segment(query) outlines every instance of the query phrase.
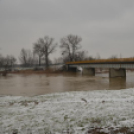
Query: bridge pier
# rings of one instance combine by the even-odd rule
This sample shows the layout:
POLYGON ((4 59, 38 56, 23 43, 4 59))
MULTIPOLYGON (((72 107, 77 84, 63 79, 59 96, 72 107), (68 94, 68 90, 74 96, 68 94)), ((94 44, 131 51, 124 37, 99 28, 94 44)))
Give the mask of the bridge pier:
POLYGON ((115 77, 126 77, 126 69, 118 69, 110 68, 109 71, 109 76, 110 78, 115 77))
POLYGON ((95 76, 95 68, 83 68, 82 74, 90 75, 91 76, 95 76))
POLYGON ((76 72, 77 70, 77 68, 75 67, 68 67, 68 71, 72 72, 76 72))

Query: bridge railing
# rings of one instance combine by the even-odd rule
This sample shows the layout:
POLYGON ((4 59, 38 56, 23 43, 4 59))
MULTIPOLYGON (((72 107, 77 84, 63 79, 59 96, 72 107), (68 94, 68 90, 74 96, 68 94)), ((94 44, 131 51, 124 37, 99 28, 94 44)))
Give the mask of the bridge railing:
POLYGON ((66 64, 82 64, 95 63, 114 63, 118 62, 116 63, 121 62, 127 62, 125 63, 130 62, 134 62, 134 57, 130 58, 121 58, 107 59, 102 59, 90 60, 80 61, 70 62, 66 62, 66 64))

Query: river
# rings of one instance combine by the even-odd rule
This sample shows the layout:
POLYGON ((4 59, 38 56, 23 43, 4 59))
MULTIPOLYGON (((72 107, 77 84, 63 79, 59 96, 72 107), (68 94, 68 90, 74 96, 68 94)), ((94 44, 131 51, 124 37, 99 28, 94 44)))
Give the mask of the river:
POLYGON ((130 70, 127 74, 126 78, 119 78, 121 77, 115 78, 110 78, 108 77, 108 73, 96 73, 96 76, 82 76, 82 74, 80 73, 56 74, 47 75, 43 74, 32 74, 28 75, 20 74, 9 74, 5 77, 0 76, 0 95, 6 95, 25 96, 31 96, 40 95, 57 92, 73 91, 77 91, 96 90, 116 90, 129 88, 133 88, 134 86, 134 72, 130 72, 130 70))

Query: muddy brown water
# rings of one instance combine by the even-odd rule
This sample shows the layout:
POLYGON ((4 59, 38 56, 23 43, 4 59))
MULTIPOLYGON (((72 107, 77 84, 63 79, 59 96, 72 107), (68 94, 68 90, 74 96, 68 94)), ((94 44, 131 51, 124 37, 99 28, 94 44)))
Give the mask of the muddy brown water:
POLYGON ((6 77, 0 76, 0 95, 6 95, 25 96, 30 96, 41 95, 45 94, 59 92, 74 91, 78 91, 97 90, 116 90, 129 88, 133 88, 134 86, 134 72, 127 72, 127 77, 125 78, 119 78, 121 77, 115 78, 110 78, 108 77, 108 73, 96 73, 96 76, 82 76, 82 74, 80 73, 58 74, 53 74, 49 75, 41 74, 32 74, 28 75, 18 74, 8 74, 6 77))

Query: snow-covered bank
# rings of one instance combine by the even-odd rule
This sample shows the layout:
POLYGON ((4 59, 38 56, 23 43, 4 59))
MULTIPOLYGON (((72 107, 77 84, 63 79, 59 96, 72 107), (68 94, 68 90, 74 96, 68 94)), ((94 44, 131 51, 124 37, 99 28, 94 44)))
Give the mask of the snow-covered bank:
POLYGON ((26 133, 30 134, 30 130, 32 134, 44 134, 45 132, 62 133, 66 131, 70 130, 70 133, 75 133, 80 134, 85 133, 93 127, 101 128, 101 132, 102 131, 109 133, 109 128, 113 127, 115 129, 123 127, 134 127, 134 88, 130 89, 118 90, 102 90, 90 91, 72 92, 58 93, 39 96, 29 97, 0 96, 0 134, 4 134, 5 133, 10 134, 14 131, 18 131, 18 133, 26 133))

